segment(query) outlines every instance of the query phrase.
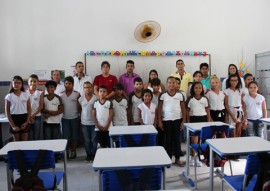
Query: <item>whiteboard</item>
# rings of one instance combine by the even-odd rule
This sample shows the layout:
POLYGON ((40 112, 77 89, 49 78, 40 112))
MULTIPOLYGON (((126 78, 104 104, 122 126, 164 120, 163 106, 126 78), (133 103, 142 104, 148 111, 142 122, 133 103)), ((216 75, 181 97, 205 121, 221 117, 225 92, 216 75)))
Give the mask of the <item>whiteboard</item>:
POLYGON ((118 79, 121 74, 126 73, 126 60, 133 60, 135 63, 135 68, 134 72, 140 75, 143 80, 143 84, 148 82, 149 71, 153 69, 157 70, 161 82, 165 84, 167 77, 177 70, 176 67, 176 61, 181 58, 185 64, 185 71, 192 74, 197 70, 198 70, 201 63, 205 62, 209 64, 211 71, 210 55, 204 56, 90 56, 85 54, 86 74, 90 75, 93 80, 95 76, 101 74, 101 63, 104 61, 108 61, 111 66, 110 70, 110 74, 115 75, 118 79))

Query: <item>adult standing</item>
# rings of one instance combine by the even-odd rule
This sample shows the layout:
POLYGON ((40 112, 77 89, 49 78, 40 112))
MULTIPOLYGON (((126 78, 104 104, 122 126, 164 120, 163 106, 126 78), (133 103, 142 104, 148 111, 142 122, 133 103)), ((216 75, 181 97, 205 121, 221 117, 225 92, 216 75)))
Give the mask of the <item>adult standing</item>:
POLYGON ((116 77, 117 76, 112 75, 109 73, 110 69, 110 65, 108 61, 103 61, 101 65, 102 74, 99 75, 95 77, 94 82, 94 92, 97 97, 98 95, 98 90, 100 86, 106 86, 108 89, 108 96, 107 94, 106 99, 113 99, 114 95, 113 87, 118 81, 116 77))
MULTIPOLYGON (((52 80, 56 82, 57 84, 57 86, 55 90, 55 94, 60 95, 61 92, 65 91, 64 83, 61 82, 61 75, 59 70, 54 70, 52 74, 52 80)), ((47 93, 47 90, 46 91, 47 93)))
POLYGON ((127 97, 128 97, 129 94, 133 91, 134 91, 134 79, 141 76, 137 75, 139 74, 134 73, 135 65, 134 61, 130 60, 129 59, 126 63, 126 70, 127 72, 123 74, 119 77, 119 82, 123 85, 124 91, 127 97))
POLYGON ((84 82, 89 81, 91 84, 92 82, 92 78, 84 73, 85 69, 85 66, 83 62, 80 61, 76 63, 75 67, 76 73, 74 77, 73 76, 74 82, 74 90, 79 92, 81 95, 85 95, 84 94, 83 88, 84 82))
MULTIPOLYGON (((149 89, 153 91, 152 84, 151 86, 151 81, 156 78, 158 78, 158 73, 155 69, 151 69, 153 70, 150 70, 149 74, 149 78, 148 83, 144 84, 144 89, 149 89)), ((162 92, 165 91, 165 87, 163 83, 160 83, 160 90, 158 91, 162 92)))
POLYGON ((230 64, 228 67, 228 77, 223 80, 222 83, 222 90, 224 91, 226 88, 226 82, 229 76, 233 74, 235 74, 237 77, 240 82, 241 80, 242 87, 245 87, 245 84, 244 79, 239 76, 238 69, 236 65, 234 64, 230 64))
POLYGON ((208 63, 201 63, 200 66, 200 70, 202 74, 202 78, 201 82, 206 88, 207 89, 211 89, 210 82, 209 67, 208 63))
POLYGON ((177 71, 171 74, 171 76, 176 77, 178 77, 181 81, 181 83, 180 90, 185 92, 187 95, 189 83, 192 83, 193 81, 192 75, 191 74, 186 72, 184 69, 185 65, 183 60, 181 59, 180 59, 176 61, 176 65, 177 71))

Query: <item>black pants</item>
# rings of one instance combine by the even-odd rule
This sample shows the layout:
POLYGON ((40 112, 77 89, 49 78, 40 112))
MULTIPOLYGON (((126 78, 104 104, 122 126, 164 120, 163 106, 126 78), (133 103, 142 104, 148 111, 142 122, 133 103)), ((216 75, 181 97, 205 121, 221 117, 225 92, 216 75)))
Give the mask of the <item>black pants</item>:
POLYGON ((225 109, 223 110, 210 110, 210 114, 213 121, 218 121, 225 122, 225 116, 226 112, 225 109))
POLYGON ((97 131, 97 140, 101 147, 104 148, 110 147, 110 144, 109 131, 97 131))
POLYGON ((174 151, 176 161, 177 160, 180 158, 181 145, 180 136, 180 126, 182 122, 182 119, 177 119, 179 120, 169 121, 163 121, 164 130, 165 138, 165 148, 170 158, 172 158, 172 152, 174 151))

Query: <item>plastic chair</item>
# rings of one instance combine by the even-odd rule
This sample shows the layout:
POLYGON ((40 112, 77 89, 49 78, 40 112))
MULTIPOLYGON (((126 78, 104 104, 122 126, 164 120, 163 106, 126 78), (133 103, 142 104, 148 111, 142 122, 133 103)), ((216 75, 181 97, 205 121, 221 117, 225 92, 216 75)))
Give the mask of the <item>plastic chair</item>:
POLYGON ((156 146, 156 134, 134 134, 132 135, 125 135, 119 136, 119 146, 122 147, 133 147, 150 146, 156 146))
MULTIPOLYGON (((40 166, 40 170, 43 169, 51 169, 51 171, 46 171, 40 172, 39 170, 38 176, 43 180, 44 186, 47 190, 55 190, 60 183, 63 177, 64 173, 63 171, 55 171, 55 163, 54 152, 52 151, 47 150, 45 155, 43 159, 42 165, 40 166)), ((37 157, 39 153, 39 150, 22 150, 25 163, 25 167, 29 170, 31 170, 35 163, 37 157)), ((18 170, 18 166, 16 158, 15 151, 9 151, 8 154, 8 165, 10 170, 15 171, 13 170, 18 170)), ((12 180, 13 178, 13 173, 12 175, 12 180)))
MULTIPOLYGON (((123 190, 127 190, 127 187, 124 186, 131 186, 139 182, 140 178, 145 179, 146 178, 141 176, 147 176, 150 180, 148 185, 147 186, 147 190, 159 190, 161 189, 162 177, 162 169, 160 168, 152 168, 153 172, 152 170, 150 177, 149 176, 145 175, 143 175, 143 170, 147 170, 145 169, 140 168, 136 168, 134 169, 130 169, 124 170, 126 174, 121 175, 127 178, 127 180, 124 180, 126 185, 123 185, 123 181, 119 177, 119 172, 123 170, 106 170, 102 171, 102 190, 105 191, 115 191, 115 190, 119 191, 123 190), (131 177, 131 181, 127 181, 130 179, 131 177)), ((135 188, 129 187, 128 190, 132 191, 135 188)))
MULTIPOLYGON (((208 145, 205 142, 205 140, 213 138, 215 130, 216 131, 225 131, 226 137, 230 136, 229 135, 229 125, 222 125, 220 126, 213 126, 203 127, 200 132, 200 143, 198 144, 191 144, 190 147, 191 148, 194 150, 197 155, 199 155, 199 148, 201 148, 203 152, 204 152, 208 145)), ((194 165, 195 175, 195 188, 197 188, 197 171, 196 164, 194 165)), ((232 170, 231 161, 229 160, 231 174, 232 176, 232 170)), ((221 167, 222 172, 224 171, 224 167, 221 167)))
POLYGON ((252 155, 248 155, 246 164, 245 171, 243 175, 228 176, 224 176, 223 179, 223 181, 227 183, 233 190, 238 191, 253 191, 254 188, 256 183, 257 177, 257 173, 259 172, 260 164, 260 158, 258 157, 259 156, 254 154, 252 155), (252 177, 252 178, 249 182, 249 178, 252 177))

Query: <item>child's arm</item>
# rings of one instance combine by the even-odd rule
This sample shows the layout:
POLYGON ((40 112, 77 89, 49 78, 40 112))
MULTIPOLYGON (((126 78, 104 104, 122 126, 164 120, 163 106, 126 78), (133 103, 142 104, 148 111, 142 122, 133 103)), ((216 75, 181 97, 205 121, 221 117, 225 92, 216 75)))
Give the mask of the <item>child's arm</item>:
POLYGON ((228 97, 225 93, 225 98, 224 102, 225 104, 225 108, 229 116, 231 116, 231 117, 235 123, 238 123, 238 121, 236 117, 237 116, 234 116, 232 112, 230 110, 228 103, 228 97))
POLYGON ((188 123, 190 123, 190 117, 189 112, 190 114, 190 110, 187 106, 186 108, 186 114, 187 118, 186 116, 187 122, 188 123))
POLYGON ((182 118, 183 120, 180 127, 181 131, 184 127, 184 123, 186 122, 186 113, 185 102, 184 101, 180 101, 180 105, 182 114, 182 118))
POLYGON ((33 123, 34 123, 34 119, 37 114, 40 113, 43 108, 44 103, 43 105, 44 101, 44 92, 42 92, 42 94, 40 96, 39 106, 35 112, 31 115, 30 122, 33 123))
POLYGON ((114 97, 115 93, 113 90, 111 93, 106 96, 106 99, 110 100, 114 97))
POLYGON ((247 118, 246 105, 242 97, 242 107, 244 115, 243 119, 244 118, 243 120, 245 121, 247 118))
POLYGON ((262 103, 262 108, 263 118, 267 118, 267 111, 266 107, 266 103, 265 99, 262 103))
POLYGON ((137 108, 138 115, 139 117, 139 121, 141 125, 144 125, 144 123, 142 119, 142 113, 140 108, 137 108))
POLYGON ((108 131, 109 128, 112 122, 114 112, 113 108, 110 108, 109 111, 109 116, 108 121, 104 129, 104 131, 108 131))
POLYGON ((210 122, 212 121, 210 113, 210 108, 208 106, 206 109, 207 117, 207 121, 210 122))
POLYGON ((82 108, 80 103, 79 100, 79 98, 82 96, 79 95, 77 99, 77 105, 78 113, 81 113, 82 108))
POLYGON ((96 85, 94 85, 94 94, 98 97, 99 97, 98 92, 98 86, 96 85))
POLYGON ((30 97, 27 101, 27 118, 26 122, 21 125, 21 129, 23 129, 23 130, 27 128, 30 121, 31 115, 31 108, 30 97))
POLYGON ((157 112, 158 114, 158 127, 163 130, 164 130, 163 127, 162 118, 162 114, 163 102, 164 101, 160 100, 159 99, 157 112))
POLYGON ((157 106, 155 110, 154 124, 153 124, 155 128, 157 124, 157 112, 158 114, 157 110, 158 112, 157 108, 157 106))
POLYGON ((128 123, 129 125, 133 125, 132 109, 132 96, 130 93, 128 103, 128 123))
POLYGON ((21 129, 19 127, 15 126, 13 119, 11 118, 10 109, 10 101, 6 100, 5 101, 5 113, 8 119, 10 125, 13 130, 13 131, 17 132, 21 129))
POLYGON ((100 131, 103 131, 104 128, 99 124, 96 116, 96 109, 93 109, 92 111, 93 115, 93 119, 96 126, 100 131))

